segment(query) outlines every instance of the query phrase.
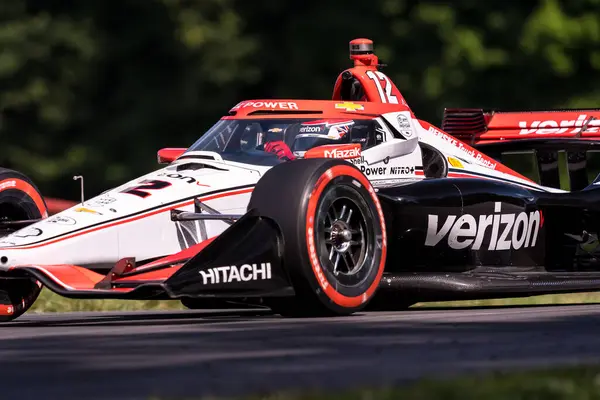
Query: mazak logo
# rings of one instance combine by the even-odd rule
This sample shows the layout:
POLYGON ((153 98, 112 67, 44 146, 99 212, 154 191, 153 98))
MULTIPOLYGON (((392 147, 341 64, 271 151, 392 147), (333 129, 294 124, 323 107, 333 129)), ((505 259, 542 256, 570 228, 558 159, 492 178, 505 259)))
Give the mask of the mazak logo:
POLYGON ((579 132, 587 122, 587 127, 586 132, 592 133, 597 132, 600 125, 600 119, 592 119, 585 114, 581 114, 575 120, 563 120, 559 122, 555 120, 536 121, 532 121, 529 126, 527 121, 519 121, 520 135, 535 134, 555 134, 570 133, 574 134, 579 132))
POLYGON ((494 214, 476 217, 469 214, 459 216, 449 215, 440 227, 438 215, 428 215, 428 226, 425 246, 435 246, 446 237, 449 248, 458 250, 470 247, 473 251, 481 249, 485 238, 489 238, 489 244, 486 250, 496 251, 534 247, 537 242, 539 231, 543 225, 543 216, 541 211, 513 213, 505 214, 501 213, 502 203, 495 201, 494 214))
POLYGON ((361 151, 357 148, 350 149, 342 149, 324 150, 324 158, 332 158, 353 159, 361 156, 361 151))
POLYGON ((204 285, 211 284, 254 281, 259 280, 270 280, 272 276, 271 265, 270 263, 261 263, 259 264, 245 264, 238 267, 234 265, 228 266, 217 267, 199 271, 199 272, 202 277, 204 285))

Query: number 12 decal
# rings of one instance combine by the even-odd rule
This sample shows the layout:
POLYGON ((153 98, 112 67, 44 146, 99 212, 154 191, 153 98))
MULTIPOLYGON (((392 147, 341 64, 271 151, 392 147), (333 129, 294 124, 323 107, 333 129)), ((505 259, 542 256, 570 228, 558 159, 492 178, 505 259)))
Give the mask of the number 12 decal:
POLYGON ((152 194, 146 190, 160 190, 171 186, 171 183, 165 181, 157 180, 142 180, 139 185, 123 190, 122 193, 127 193, 138 196, 142 198, 146 198, 152 194))
POLYGON ((373 80, 376 86, 382 103, 399 104, 398 97, 392 94, 392 85, 389 79, 386 75, 379 71, 373 71, 369 70, 366 74, 369 79, 373 80), (381 82, 385 82, 385 88, 382 87, 381 82))

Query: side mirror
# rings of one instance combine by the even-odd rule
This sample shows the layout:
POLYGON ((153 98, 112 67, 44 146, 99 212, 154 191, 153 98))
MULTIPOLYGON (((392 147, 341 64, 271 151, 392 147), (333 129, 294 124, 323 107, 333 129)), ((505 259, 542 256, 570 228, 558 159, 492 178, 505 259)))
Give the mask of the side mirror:
POLYGON ((308 150, 304 155, 304 158, 328 158, 349 159, 353 159, 357 158, 361 156, 361 145, 357 143, 351 143, 349 144, 343 144, 339 145, 335 144, 331 145, 326 145, 318 146, 308 150))
POLYGON ((187 149, 185 148, 163 148, 158 151, 157 155, 158 163, 161 164, 168 164, 174 161, 182 155, 187 149))

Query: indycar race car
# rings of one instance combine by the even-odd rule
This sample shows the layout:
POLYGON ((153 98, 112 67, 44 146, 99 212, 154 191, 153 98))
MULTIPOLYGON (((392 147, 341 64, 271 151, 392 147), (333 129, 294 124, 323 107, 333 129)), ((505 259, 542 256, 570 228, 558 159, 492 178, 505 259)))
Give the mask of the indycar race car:
MULTIPOLYGON (((473 132, 470 120, 452 119, 454 136, 416 117, 393 82, 381 70, 372 42, 364 38, 350 42, 350 54, 355 66, 342 72, 336 81, 332 100, 249 100, 238 103, 188 149, 161 149, 157 159, 166 166, 50 217, 39 191, 29 179, 16 171, 0 170, 0 214, 5 232, 0 244, 0 317, 4 322, 18 317, 32 305, 43 287, 68 298, 177 299, 190 308, 245 305, 267 307, 284 316, 348 315, 366 308, 402 309, 420 301, 521 296, 600 289, 599 231, 600 180, 595 179, 582 189, 570 192, 538 184, 458 138, 460 134, 489 135, 489 128, 473 132)), ((487 123, 484 114, 473 114, 487 123)))

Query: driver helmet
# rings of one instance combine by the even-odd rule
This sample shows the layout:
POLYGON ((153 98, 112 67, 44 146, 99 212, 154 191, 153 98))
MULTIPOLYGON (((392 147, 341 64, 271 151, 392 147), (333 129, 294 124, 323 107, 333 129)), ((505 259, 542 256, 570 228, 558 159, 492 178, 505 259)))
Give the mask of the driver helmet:
POLYGON ((266 143, 278 141, 283 141, 285 136, 285 132, 287 125, 283 124, 279 124, 270 126, 265 130, 260 132, 259 137, 257 141, 257 146, 264 146, 266 143))
POLYGON ((353 120, 336 119, 338 120, 319 120, 306 122, 302 123, 294 140, 291 150, 296 157, 303 157, 307 150, 322 145, 350 143, 350 132, 354 124, 353 120))

